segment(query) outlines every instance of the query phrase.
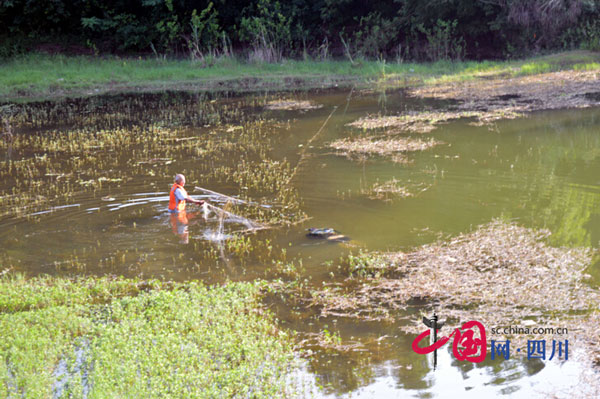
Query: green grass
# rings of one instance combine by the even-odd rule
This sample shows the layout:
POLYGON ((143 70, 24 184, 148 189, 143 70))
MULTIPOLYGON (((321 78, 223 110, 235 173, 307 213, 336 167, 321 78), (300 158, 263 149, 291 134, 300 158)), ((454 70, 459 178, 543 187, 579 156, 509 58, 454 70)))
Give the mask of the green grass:
POLYGON ((16 397, 33 398, 72 397, 107 398, 150 398, 154 397, 189 398, 251 397, 256 398, 279 397, 286 393, 285 378, 293 358, 289 339, 285 333, 277 330, 272 319, 259 310, 257 284, 234 283, 221 287, 208 288, 198 283, 170 284, 123 279, 99 278, 70 279, 51 277, 24 278, 19 276, 5 276, 0 279, 0 398, 16 397))
POLYGON ((595 62, 591 62, 589 63, 578 63, 573 65, 573 69, 577 71, 585 71, 600 70, 600 63, 595 62))
POLYGON ((214 64, 210 66, 188 60, 175 60, 105 57, 72 56, 32 54, 5 61, 0 66, 0 97, 7 99, 34 97, 52 97, 68 95, 87 95, 99 92, 131 90, 141 88, 147 90, 162 88, 211 90, 224 88, 246 90, 267 88, 280 89, 297 89, 309 87, 333 86, 337 84, 369 83, 393 80, 411 84, 417 82, 431 83, 467 80, 483 76, 514 76, 535 74, 561 70, 598 69, 600 54, 586 51, 573 51, 521 60, 507 61, 458 62, 444 61, 432 63, 402 63, 360 60, 352 64, 348 61, 287 60, 276 64, 256 64, 243 62, 233 57, 216 59, 214 64))
POLYGON ((519 75, 532 75, 536 74, 547 73, 553 71, 553 67, 549 63, 545 62, 533 62, 527 63, 522 65, 519 72, 519 75))

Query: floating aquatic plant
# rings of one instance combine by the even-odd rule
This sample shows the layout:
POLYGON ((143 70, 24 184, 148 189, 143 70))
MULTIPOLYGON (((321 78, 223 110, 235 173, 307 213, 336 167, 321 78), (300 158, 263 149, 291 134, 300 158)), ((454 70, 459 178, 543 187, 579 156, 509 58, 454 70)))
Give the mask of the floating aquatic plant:
POLYGON ((60 392, 60 397, 104 397, 117 395, 124 397, 148 397, 165 395, 173 397, 214 397, 235 396, 243 392, 252 393, 252 397, 278 397, 288 394, 285 379, 294 362, 288 334, 278 329, 269 314, 258 302, 258 284, 232 283, 223 286, 210 288, 194 282, 183 284, 109 278, 81 278, 73 280, 53 277, 24 278, 17 275, 5 275, 0 278, 0 330, 3 336, 0 351, 0 391, 4 396, 49 397, 60 392))

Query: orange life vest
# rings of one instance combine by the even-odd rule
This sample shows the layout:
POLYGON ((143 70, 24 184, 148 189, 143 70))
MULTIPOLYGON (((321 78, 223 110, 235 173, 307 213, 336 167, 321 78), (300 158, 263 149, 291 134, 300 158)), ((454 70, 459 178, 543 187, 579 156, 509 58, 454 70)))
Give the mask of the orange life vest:
POLYGON ((180 184, 174 183, 171 189, 170 194, 169 205, 168 209, 172 212, 181 212, 185 210, 186 202, 185 200, 179 201, 178 200, 175 195, 175 189, 181 189, 186 199, 188 195, 185 189, 180 184))

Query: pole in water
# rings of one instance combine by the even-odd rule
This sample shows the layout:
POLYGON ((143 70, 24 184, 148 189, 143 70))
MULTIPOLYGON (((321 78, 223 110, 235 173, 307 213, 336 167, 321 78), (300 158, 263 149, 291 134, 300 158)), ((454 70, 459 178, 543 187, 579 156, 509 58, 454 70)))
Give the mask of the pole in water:
MULTIPOLYGON (((445 323, 439 322, 437 314, 436 315, 435 310, 431 320, 423 316, 423 323, 428 327, 434 331, 431 335, 433 341, 432 344, 436 344, 434 343, 437 342, 437 330, 442 328, 445 323)), ((437 366, 437 348, 433 352, 433 369, 435 370, 437 366)))
POLYGON ((195 189, 198 190, 202 191, 218 196, 229 199, 230 200, 235 203, 241 203, 246 204, 247 202, 243 200, 239 199, 220 193, 202 187, 196 186, 195 185, 195 189))

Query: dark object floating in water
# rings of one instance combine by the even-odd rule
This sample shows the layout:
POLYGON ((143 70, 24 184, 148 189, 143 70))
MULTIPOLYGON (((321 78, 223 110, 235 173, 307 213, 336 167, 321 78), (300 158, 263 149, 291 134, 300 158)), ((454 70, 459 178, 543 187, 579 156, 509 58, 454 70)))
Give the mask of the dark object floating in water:
POLYGON ((342 242, 349 241, 349 238, 336 232, 333 228, 309 228, 308 231, 307 236, 313 238, 321 238, 330 241, 342 242))
POLYGON ((309 233, 307 234, 308 236, 323 237, 335 234, 336 233, 334 229, 330 228, 311 228, 307 229, 309 233))

